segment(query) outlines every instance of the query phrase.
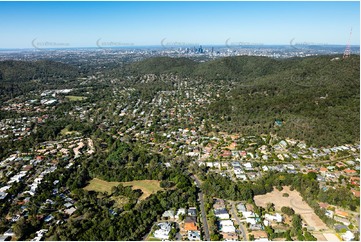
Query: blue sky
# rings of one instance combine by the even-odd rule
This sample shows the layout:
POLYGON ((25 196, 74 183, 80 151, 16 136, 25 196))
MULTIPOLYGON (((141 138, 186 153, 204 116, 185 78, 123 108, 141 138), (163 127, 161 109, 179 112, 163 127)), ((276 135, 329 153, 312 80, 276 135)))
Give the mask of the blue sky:
POLYGON ((293 38, 293 43, 338 44, 346 45, 349 38, 350 29, 353 29, 351 44, 360 45, 360 2, 0 2, 0 48, 31 48, 34 42, 40 44, 50 42, 57 46, 65 45, 69 47, 96 47, 96 43, 100 44, 149 45, 160 45, 162 40, 165 44, 173 43, 194 44, 192 43, 222 45, 227 41, 233 43, 289 44, 293 38))

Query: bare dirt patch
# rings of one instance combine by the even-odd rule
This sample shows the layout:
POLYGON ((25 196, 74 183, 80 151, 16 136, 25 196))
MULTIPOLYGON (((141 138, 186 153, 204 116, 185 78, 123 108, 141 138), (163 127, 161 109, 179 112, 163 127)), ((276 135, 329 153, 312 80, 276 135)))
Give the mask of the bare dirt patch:
POLYGON ((275 209, 280 211, 283 206, 287 206, 293 208, 297 214, 300 214, 302 218, 308 225, 312 227, 317 231, 324 229, 327 230, 328 228, 324 222, 315 214, 313 210, 302 198, 299 193, 295 190, 291 191, 288 186, 284 186, 282 192, 275 189, 271 192, 264 195, 259 195, 254 197, 255 202, 257 206, 267 207, 267 203, 271 203, 275 204, 275 209), (284 193, 288 193, 290 197, 283 197, 282 194, 284 193))

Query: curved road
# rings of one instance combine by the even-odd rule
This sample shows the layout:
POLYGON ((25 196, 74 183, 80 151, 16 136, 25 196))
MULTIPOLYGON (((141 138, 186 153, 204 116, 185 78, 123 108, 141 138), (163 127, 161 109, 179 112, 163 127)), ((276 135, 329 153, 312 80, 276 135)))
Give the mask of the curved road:
POLYGON ((205 211, 203 196, 203 194, 200 187, 201 187, 201 183, 200 182, 193 174, 189 174, 191 178, 195 181, 197 186, 200 190, 200 191, 198 194, 200 205, 200 207, 202 215, 202 220, 204 235, 204 239, 202 240, 210 241, 209 229, 207 221, 207 219, 205 211))

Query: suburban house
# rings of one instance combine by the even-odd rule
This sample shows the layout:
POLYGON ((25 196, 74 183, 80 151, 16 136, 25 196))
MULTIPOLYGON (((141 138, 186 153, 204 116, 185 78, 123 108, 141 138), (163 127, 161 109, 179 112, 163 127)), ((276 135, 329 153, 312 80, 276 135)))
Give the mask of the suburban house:
POLYGON ((174 211, 172 210, 169 210, 165 211, 162 215, 163 218, 167 218, 174 219, 175 215, 174 217, 174 211))
POLYGON ((235 232, 235 228, 232 221, 230 220, 221 220, 220 222, 219 220, 220 231, 226 233, 233 233, 235 232))
POLYGON ((336 216, 334 216, 334 220, 343 224, 347 226, 349 226, 351 223, 348 219, 336 216))
POLYGON ((9 229, 6 231, 5 232, 3 235, 7 237, 10 236, 11 237, 15 236, 15 234, 12 229, 9 229))
POLYGON ((323 176, 327 175, 326 174, 327 171, 328 173, 328 169, 324 167, 321 167, 319 170, 320 174, 323 176))
POLYGON ((224 232, 220 234, 223 236, 223 240, 226 241, 238 241, 238 237, 236 233, 224 233, 224 232))
MULTIPOLYGON (((262 230, 263 228, 263 226, 262 225, 258 223, 259 224, 251 224, 249 228, 249 229, 253 231, 256 230, 262 230)), ((265 226, 267 222, 269 223, 267 220, 263 222, 265 222, 265 226)))
POLYGON ((330 205, 328 203, 324 203, 320 202, 319 204, 320 208, 322 208, 327 209, 330 205))
POLYGON ((200 232, 198 231, 188 231, 188 233, 187 237, 189 241, 198 241, 202 240, 200 238, 200 232))
POLYGON ((354 235, 351 231, 346 231, 346 233, 341 236, 343 240, 347 241, 351 241, 354 240, 355 236, 354 235))
POLYGON ((340 217, 346 218, 350 215, 348 214, 350 213, 336 209, 335 211, 335 215, 339 216, 340 217))
POLYGON ((196 208, 194 207, 190 207, 188 210, 188 215, 191 216, 196 216, 196 208))
POLYGON ((245 172, 240 168, 234 168, 234 173, 237 175, 242 174, 245 172))
POLYGON ((282 222, 283 220, 282 216, 278 213, 274 214, 276 215, 266 214, 265 215, 265 219, 269 221, 282 222))
POLYGON ((335 213, 331 210, 326 210, 325 213, 326 216, 330 218, 333 218, 334 214, 335 213))
POLYGON ((247 211, 246 206, 244 204, 240 203, 238 205, 237 203, 237 208, 238 212, 242 212, 242 213, 247 211))
POLYGON ((254 210, 253 205, 249 203, 246 204, 247 211, 252 211, 253 213, 254 210))
POLYGON ((246 218, 252 217, 255 217, 255 213, 254 213, 251 211, 246 211, 241 213, 244 215, 242 216, 246 218))
POLYGON ((167 239, 169 238, 169 234, 171 230, 171 223, 167 222, 163 223, 159 223, 156 225, 160 228, 156 230, 155 229, 154 236, 156 238, 163 239, 167 239))
POLYGON ((357 174, 357 171, 352 169, 347 169, 343 170, 344 174, 350 176, 352 176, 357 174))
POLYGON ((251 217, 247 217, 246 220, 246 222, 252 225, 255 225, 257 222, 255 218, 251 217))
POLYGON ((244 174, 237 174, 236 177, 238 179, 242 179, 240 180, 246 181, 247 179, 246 175, 244 174))
POLYGON ((249 234, 252 234, 256 240, 259 239, 267 239, 267 240, 258 240, 261 241, 268 241, 268 235, 267 234, 265 231, 260 230, 258 231, 253 231, 249 234))
POLYGON ((222 209, 215 209, 214 212, 215 216, 220 219, 229 219, 229 215, 226 209, 224 208, 220 208, 222 209))
POLYGON ((214 199, 213 209, 214 207, 214 209, 218 209, 225 208, 225 205, 224 200, 220 199, 214 199))
POLYGON ((232 153, 230 150, 224 150, 222 154, 220 155, 223 157, 231 157, 232 153))
POLYGON ((186 209, 184 208, 179 208, 176 215, 175 216, 176 220, 177 218, 178 220, 180 215, 185 215, 186 213, 186 209))
POLYGON ((244 169, 248 171, 253 170, 252 166, 253 165, 249 162, 246 163, 242 165, 246 168, 244 169))
POLYGON ((65 211, 64 212, 70 216, 76 211, 76 208, 72 207, 68 209, 63 210, 65 211))
POLYGON ((186 217, 184 223, 184 229, 188 231, 197 231, 198 229, 197 225, 196 224, 196 218, 194 217, 186 217))
POLYGON ((0 193, 0 200, 3 200, 8 194, 9 193, 1 192, 0 193))
POLYGON ((353 185, 359 186, 360 184, 360 177, 351 177, 350 179, 350 183, 353 185))

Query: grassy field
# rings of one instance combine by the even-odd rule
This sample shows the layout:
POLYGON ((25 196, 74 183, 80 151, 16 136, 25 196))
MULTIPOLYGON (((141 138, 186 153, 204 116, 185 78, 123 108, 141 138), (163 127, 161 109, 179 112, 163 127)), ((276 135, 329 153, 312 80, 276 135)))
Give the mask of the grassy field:
POLYGON ((79 132, 75 131, 69 131, 69 126, 66 126, 65 128, 60 131, 60 134, 64 136, 68 134, 70 135, 73 134, 79 134, 79 132))
POLYGON ((129 198, 128 198, 124 196, 112 196, 111 199, 115 201, 115 203, 116 207, 121 208, 126 204, 129 202, 129 198))
POLYGON ((70 101, 81 101, 87 99, 87 97, 81 96, 66 96, 64 97, 70 101))
POLYGON ((109 194, 111 193, 111 188, 120 184, 122 184, 125 186, 132 186, 133 191, 134 190, 138 189, 142 190, 143 194, 142 195, 139 199, 142 200, 146 199, 148 197, 152 194, 156 193, 158 191, 163 190, 160 186, 160 182, 156 180, 142 180, 127 182, 108 182, 97 178, 93 178, 90 182, 84 189, 89 191, 106 192, 109 194))

